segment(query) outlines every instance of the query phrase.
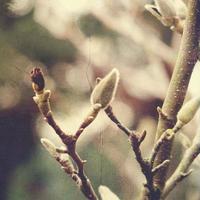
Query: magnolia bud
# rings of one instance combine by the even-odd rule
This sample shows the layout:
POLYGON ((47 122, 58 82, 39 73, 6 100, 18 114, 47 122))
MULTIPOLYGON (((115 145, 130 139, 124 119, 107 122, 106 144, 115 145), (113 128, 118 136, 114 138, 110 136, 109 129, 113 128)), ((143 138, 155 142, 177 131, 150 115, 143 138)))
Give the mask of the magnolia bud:
POLYGON ((181 0, 175 0, 174 4, 175 6, 176 11, 176 15, 181 19, 185 19, 186 17, 187 11, 187 7, 185 3, 181 0))
POLYGON ((116 69, 114 69, 102 79, 100 81, 95 87, 91 95, 91 99, 90 97, 91 103, 92 105, 97 104, 101 104, 102 108, 106 108, 112 101, 115 95, 117 87, 119 80, 119 71, 116 69))
POLYGON ((51 156, 55 158, 59 157, 59 155, 56 150, 56 146, 49 140, 46 138, 41 138, 41 140, 40 140, 45 149, 49 152, 51 156))
POLYGON ((147 11, 148 11, 155 17, 160 21, 162 22, 162 17, 160 13, 155 5, 147 4, 146 3, 145 8, 147 11))
POLYGON ((186 124, 192 120, 198 109, 200 105, 200 97, 196 97, 198 98, 194 98, 189 101, 183 105, 179 112, 178 111, 177 117, 177 121, 178 119, 177 123, 178 123, 182 126, 186 124))
POLYGON ((158 10, 161 14, 163 18, 162 22, 163 22, 164 25, 169 26, 173 25, 173 20, 176 15, 176 11, 174 6, 174 2, 171 0, 155 0, 156 8, 157 6, 158 10))
POLYGON ((39 109, 42 114, 46 117, 49 112, 51 111, 49 99, 50 99, 51 91, 49 90, 42 90, 44 91, 41 94, 37 94, 36 92, 36 96, 33 97, 33 99, 38 106, 39 109))
POLYGON ((60 158, 60 162, 62 165, 62 169, 68 174, 73 174, 75 170, 73 165, 68 154, 61 154, 60 158))
POLYGON ((99 188, 99 192, 101 196, 101 199, 104 200, 120 200, 117 196, 117 195, 112 192, 108 187, 104 186, 101 185, 99 188))
POLYGON ((36 68, 38 67, 34 68, 31 72, 31 77, 33 90, 37 93, 38 93, 42 92, 45 86, 45 82, 44 78, 43 73, 40 68, 36 68))

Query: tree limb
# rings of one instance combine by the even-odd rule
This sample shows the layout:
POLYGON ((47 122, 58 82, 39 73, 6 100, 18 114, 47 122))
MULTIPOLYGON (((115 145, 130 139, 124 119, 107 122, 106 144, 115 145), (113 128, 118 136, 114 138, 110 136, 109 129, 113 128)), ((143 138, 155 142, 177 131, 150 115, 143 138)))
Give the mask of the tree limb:
POLYGON ((71 158, 74 162, 76 166, 76 170, 73 170, 69 171, 68 165, 67 161, 56 155, 55 158, 60 164, 66 173, 70 175, 72 179, 76 182, 77 185, 88 200, 98 200, 98 198, 89 179, 85 173, 84 168, 84 163, 87 161, 82 160, 78 154, 76 150, 76 144, 77 140, 85 128, 94 120, 97 115, 100 108, 99 106, 95 107, 92 110, 82 123, 77 131, 74 135, 67 134, 59 127, 54 119, 54 118, 51 111, 50 100, 50 92, 49 90, 45 90, 45 84, 43 74, 40 68, 34 68, 32 72, 31 73, 32 84, 35 95, 33 98, 43 116, 44 116, 45 121, 53 128, 56 134, 60 137, 62 141, 65 145, 67 149, 66 150, 67 153, 71 158))
MULTIPOLYGON (((173 127, 176 121, 176 116, 184 101, 190 79, 194 66, 197 61, 198 57, 198 50, 200 27, 200 0, 189 0, 188 3, 188 11, 185 24, 182 38, 179 52, 178 56, 174 70, 167 93, 167 95, 164 101, 162 108, 162 112, 166 114, 168 119, 167 120, 161 116, 159 116, 159 119, 156 136, 156 140, 169 128, 173 127)), ((156 158, 156 165, 157 165, 170 158, 171 150, 173 141, 171 141, 162 145, 158 154, 156 158)), ((159 171, 156 175, 153 180, 155 187, 157 187, 159 193, 161 194, 163 188, 165 184, 167 171, 168 167, 164 169, 159 171)))

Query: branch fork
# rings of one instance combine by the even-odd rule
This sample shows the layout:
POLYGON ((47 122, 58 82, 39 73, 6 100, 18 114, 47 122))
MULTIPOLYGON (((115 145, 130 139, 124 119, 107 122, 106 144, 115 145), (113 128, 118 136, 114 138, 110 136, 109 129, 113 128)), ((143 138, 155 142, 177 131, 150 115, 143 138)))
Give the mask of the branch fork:
POLYGON ((56 160, 60 164, 62 169, 68 174, 77 185, 88 200, 98 200, 97 196, 90 181, 86 175, 84 169, 85 160, 82 160, 76 150, 76 144, 78 139, 87 126, 89 126, 96 117, 101 107, 98 103, 92 106, 92 112, 90 112, 74 135, 68 134, 66 133, 59 127, 54 119, 51 109, 50 102, 50 91, 45 89, 45 83, 43 74, 40 68, 34 68, 31 73, 32 85, 35 95, 33 98, 44 118, 47 123, 53 128, 55 132, 60 138, 65 145, 65 149, 56 148, 55 145, 46 139, 41 139, 41 141, 44 146, 49 152, 56 160), (71 158, 74 162, 74 165, 70 160, 71 158))

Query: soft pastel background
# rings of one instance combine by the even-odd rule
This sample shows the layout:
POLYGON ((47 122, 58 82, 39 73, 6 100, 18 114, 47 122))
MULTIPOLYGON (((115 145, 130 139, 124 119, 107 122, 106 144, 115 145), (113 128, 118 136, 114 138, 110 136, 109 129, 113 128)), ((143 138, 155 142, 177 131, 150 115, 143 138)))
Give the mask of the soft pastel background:
MULTIPOLYGON (((0 0, 0 7, 0 200, 64 200, 71 199, 80 200, 84 198, 75 185, 63 172, 58 165, 41 146, 39 137, 48 137, 58 145, 60 141, 49 126, 45 123, 32 99, 33 94, 29 75, 32 68, 38 66, 42 68, 46 77, 46 87, 52 90, 51 102, 55 117, 62 128, 69 132, 75 131, 91 106, 89 100, 91 91, 95 84, 96 77, 104 75, 114 67, 120 70, 121 77, 116 99, 113 103, 114 111, 126 125, 139 131, 147 130, 148 135, 142 147, 144 156, 148 156, 154 140, 157 116, 156 107, 162 104, 176 58, 181 36, 164 27, 144 9, 144 4, 153 2, 146 0, 16 0, 12 1, 0 0)), ((139 169, 126 137, 108 119, 106 115, 102 112, 89 128, 82 135, 79 142, 79 151, 82 157, 87 160, 86 170, 94 185, 96 192, 100 184, 107 186, 120 197, 124 200, 130 200, 137 196, 144 178, 139 169)), ((180 185, 169 199, 200 199, 200 184, 196 177, 200 176, 197 166, 197 170, 192 177, 180 185)), ((199 92, 199 65, 197 65, 191 83, 189 96, 196 96, 199 92)), ((191 124, 185 128, 185 133, 191 139, 197 129, 197 118, 191 124)), ((184 148, 177 139, 174 159, 179 160, 184 148)), ((195 166, 199 165, 197 161, 195 166)))

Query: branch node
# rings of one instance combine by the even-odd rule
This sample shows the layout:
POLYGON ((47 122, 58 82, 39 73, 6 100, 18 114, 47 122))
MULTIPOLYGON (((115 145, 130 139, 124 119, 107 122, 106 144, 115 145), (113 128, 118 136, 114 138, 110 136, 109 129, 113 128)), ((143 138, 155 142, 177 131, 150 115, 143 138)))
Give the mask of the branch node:
POLYGON ((157 111, 160 117, 164 120, 168 120, 168 118, 167 114, 162 111, 161 107, 158 106, 157 109, 157 111))

